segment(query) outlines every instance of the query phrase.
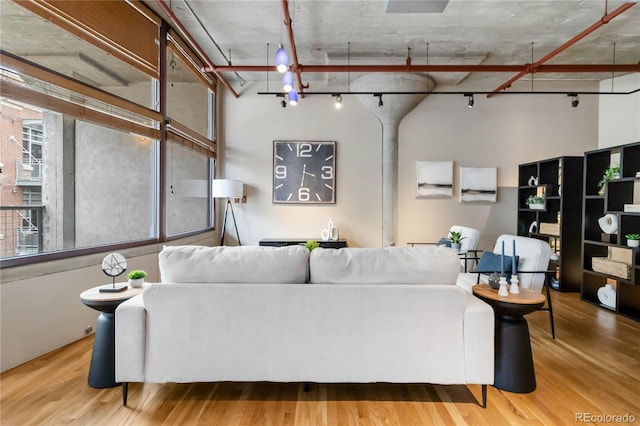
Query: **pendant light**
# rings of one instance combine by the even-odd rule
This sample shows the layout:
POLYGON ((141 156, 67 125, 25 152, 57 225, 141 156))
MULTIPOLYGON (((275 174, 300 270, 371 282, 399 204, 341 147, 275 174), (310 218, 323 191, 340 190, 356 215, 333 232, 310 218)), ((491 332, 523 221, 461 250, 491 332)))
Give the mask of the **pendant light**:
POLYGON ((297 105, 298 101, 298 94, 296 90, 294 89, 288 93, 288 97, 289 103, 292 107, 293 106, 297 105))
POLYGON ((293 75, 290 71, 286 71, 283 76, 282 81, 283 85, 283 89, 285 93, 289 93, 293 88, 294 84, 294 80, 293 75))
POLYGON ((283 48, 282 44, 279 44, 279 48, 276 53, 275 62, 277 69, 280 73, 285 73, 287 70, 289 66, 289 62, 288 55, 284 48, 283 48))

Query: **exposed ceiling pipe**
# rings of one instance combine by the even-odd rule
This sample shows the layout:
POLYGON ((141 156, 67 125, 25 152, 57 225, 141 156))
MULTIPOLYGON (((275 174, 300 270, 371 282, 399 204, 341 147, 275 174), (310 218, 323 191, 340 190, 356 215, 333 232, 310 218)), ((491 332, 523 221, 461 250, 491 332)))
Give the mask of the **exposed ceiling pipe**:
POLYGON ((183 38, 185 38, 205 63, 207 72, 213 72, 221 83, 230 91, 235 98, 239 98, 239 95, 220 73, 221 72, 216 71, 216 67, 210 60, 176 16, 171 9, 165 2, 164 0, 155 0, 159 6, 167 16, 171 22, 178 30, 183 38))
POLYGON ((300 62, 299 64, 297 53, 293 32, 292 26, 292 22, 289 11, 288 4, 288 0, 282 0, 282 4, 284 16, 284 23, 288 30, 289 38, 290 43, 292 52, 293 60, 293 70, 296 75, 296 80, 297 78, 299 92, 301 96, 304 96, 304 89, 310 87, 302 84, 300 62))
POLYGON ((501 91, 510 87, 512 83, 529 73, 536 73, 541 65, 565 50, 573 45, 585 37, 609 22, 636 4, 629 2, 624 4, 612 12, 610 13, 606 13, 601 19, 548 54, 533 64, 528 64, 528 69, 520 72, 497 88, 493 93, 487 95, 487 99, 501 91))
MULTIPOLYGON (((301 72, 316 72, 320 73, 347 72, 387 73, 392 72, 404 73, 427 72, 514 72, 529 70, 530 65, 440 65, 305 65, 299 64, 298 67, 301 72)), ((640 72, 640 63, 638 64, 577 64, 539 65, 536 73, 600 73, 623 72, 640 72)), ((252 65, 232 65, 228 66, 216 66, 212 69, 206 68, 205 71, 212 72, 255 72, 276 71, 276 66, 252 65)))

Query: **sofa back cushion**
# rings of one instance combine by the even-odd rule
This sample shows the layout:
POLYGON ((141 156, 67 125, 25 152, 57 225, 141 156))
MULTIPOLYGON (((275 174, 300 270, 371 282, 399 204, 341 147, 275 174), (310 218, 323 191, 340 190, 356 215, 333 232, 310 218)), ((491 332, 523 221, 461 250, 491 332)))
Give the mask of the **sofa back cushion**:
POLYGON ((339 284, 455 284, 460 268, 459 258, 456 252, 449 248, 433 246, 420 247, 355 248, 331 249, 318 248, 313 250, 310 257, 310 283, 339 284))
POLYGON ((159 265, 161 282, 168 283, 305 283, 308 275, 309 250, 301 246, 273 247, 250 246, 228 247, 184 246, 165 246, 159 254, 159 265))

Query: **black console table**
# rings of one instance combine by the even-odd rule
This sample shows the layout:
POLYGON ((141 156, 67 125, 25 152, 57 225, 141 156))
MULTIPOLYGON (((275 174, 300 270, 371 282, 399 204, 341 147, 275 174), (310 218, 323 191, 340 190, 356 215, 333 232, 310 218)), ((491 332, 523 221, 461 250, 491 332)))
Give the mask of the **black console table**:
POLYGON ((259 246, 267 246, 278 247, 292 245, 304 245, 308 241, 312 240, 317 241, 322 248, 333 248, 335 249, 344 248, 348 246, 346 239, 340 239, 331 241, 327 241, 319 240, 311 238, 307 239, 291 239, 266 238, 259 241, 259 246))

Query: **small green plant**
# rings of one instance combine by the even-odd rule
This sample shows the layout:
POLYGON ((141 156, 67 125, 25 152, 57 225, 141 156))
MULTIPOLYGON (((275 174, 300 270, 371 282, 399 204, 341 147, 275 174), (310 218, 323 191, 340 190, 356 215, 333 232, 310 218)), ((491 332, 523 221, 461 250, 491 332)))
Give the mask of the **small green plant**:
POLYGON ((452 242, 452 243, 459 244, 462 240, 466 238, 467 237, 463 237, 461 232, 454 231, 450 231, 449 236, 449 237, 452 242))
POLYGON ((319 247, 321 245, 316 241, 314 240, 310 240, 305 243, 305 247, 310 251, 313 251, 314 249, 319 247))
POLYGON ((625 237, 628 240, 640 240, 640 234, 635 233, 633 234, 626 234, 625 237))
POLYGON ((528 197, 526 203, 527 205, 536 204, 544 204, 545 200, 546 199, 542 196, 541 196, 532 195, 528 197))
POLYGON ((147 274, 144 270, 134 270, 130 272, 129 272, 127 276, 131 280, 144 278, 148 275, 147 274))
POLYGON ((598 182, 598 188, 602 189, 603 188, 604 188, 607 182, 612 179, 616 179, 620 177, 620 167, 618 166, 609 166, 604 172, 602 179, 598 182))

